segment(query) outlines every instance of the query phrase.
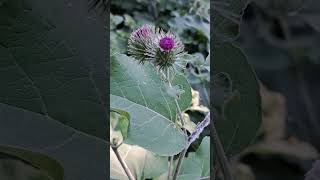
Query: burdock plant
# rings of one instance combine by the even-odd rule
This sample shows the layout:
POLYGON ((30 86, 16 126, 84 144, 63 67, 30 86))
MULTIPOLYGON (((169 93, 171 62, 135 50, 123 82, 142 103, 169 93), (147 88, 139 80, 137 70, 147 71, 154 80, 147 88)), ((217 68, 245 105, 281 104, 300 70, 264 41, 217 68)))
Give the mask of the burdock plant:
MULTIPOLYGON (((178 112, 178 117, 183 128, 184 126, 184 118, 181 109, 177 100, 184 91, 178 86, 172 86, 172 78, 184 68, 186 64, 182 57, 185 53, 183 44, 179 38, 174 33, 170 31, 166 32, 163 30, 152 25, 143 25, 132 33, 128 41, 128 54, 132 56, 134 59, 138 60, 140 64, 144 64, 146 61, 152 64, 159 70, 161 77, 165 80, 167 87, 167 93, 173 97, 174 97, 175 104, 178 112)), ((176 180, 179 174, 181 168, 182 162, 186 154, 187 150, 190 145, 199 135, 203 131, 204 127, 208 126, 210 119, 210 112, 203 122, 198 126, 196 131, 190 136, 184 150, 180 154, 174 174, 172 170, 173 164, 173 155, 169 159, 170 164, 169 166, 168 179, 176 180)), ((188 136, 188 135, 184 127, 183 129, 185 135, 188 136)))

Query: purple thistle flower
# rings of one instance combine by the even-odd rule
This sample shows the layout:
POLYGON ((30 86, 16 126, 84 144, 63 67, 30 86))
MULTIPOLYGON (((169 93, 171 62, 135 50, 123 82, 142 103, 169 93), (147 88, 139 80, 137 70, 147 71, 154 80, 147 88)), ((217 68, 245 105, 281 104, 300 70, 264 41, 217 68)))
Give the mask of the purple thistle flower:
POLYGON ((150 25, 144 25, 132 33, 132 36, 136 39, 146 38, 150 37, 153 33, 152 28, 150 25))
POLYGON ((154 64, 158 69, 174 68, 173 66, 176 61, 184 54, 184 46, 180 40, 177 36, 170 32, 165 32, 159 28, 156 29, 153 25, 144 25, 132 32, 128 42, 128 54, 141 63, 148 61, 154 64))
POLYGON ((156 35, 153 41, 155 42, 155 46, 148 50, 151 50, 149 51, 148 51, 150 58, 149 58, 159 69, 163 69, 172 68, 174 64, 184 53, 184 46, 181 41, 176 35, 171 32, 164 32, 163 30, 159 29, 156 31, 156 35))
POLYGON ((172 50, 175 44, 174 41, 175 40, 170 37, 165 37, 161 39, 160 40, 159 45, 163 50, 168 51, 172 50))
POLYGON ((148 57, 147 55, 148 53, 148 49, 150 49, 150 45, 152 48, 153 44, 152 39, 154 39, 155 33, 155 27, 151 25, 144 25, 142 26, 133 32, 132 32, 128 41, 128 54, 132 56, 132 57, 140 62, 140 63, 144 63, 148 57))

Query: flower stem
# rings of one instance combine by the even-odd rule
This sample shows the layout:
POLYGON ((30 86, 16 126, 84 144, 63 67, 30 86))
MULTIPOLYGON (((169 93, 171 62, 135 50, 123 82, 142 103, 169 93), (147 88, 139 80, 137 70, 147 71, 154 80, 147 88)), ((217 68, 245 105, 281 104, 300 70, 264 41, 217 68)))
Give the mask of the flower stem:
MULTIPOLYGON (((186 142, 186 146, 185 148, 180 155, 178 161, 173 178, 173 180, 176 180, 179 174, 183 160, 187 152, 189 145, 187 140, 186 142)), ((182 126, 184 134, 185 134, 187 138, 187 135, 188 137, 187 132, 184 126, 185 126, 185 124, 181 109, 177 99, 175 97, 174 101, 178 112, 178 116, 182 126)), ((166 76, 169 86, 172 87, 171 83, 170 72, 167 68, 166 76)))
POLYGON ((135 179, 127 165, 120 155, 118 149, 118 147, 112 146, 111 145, 112 149, 116 155, 116 156, 125 172, 128 177, 129 180, 135 180, 135 179))
MULTIPOLYGON (((173 178, 173 180, 176 180, 179 174, 182 164, 184 158, 187 152, 189 145, 188 141, 186 142, 186 146, 185 148, 180 155, 178 161, 175 171, 173 178)), ((175 99, 175 103, 178 111, 178 116, 180 120, 181 124, 182 125, 184 134, 187 136, 187 133, 185 128, 184 127, 185 124, 184 121, 180 107, 178 103, 177 99, 175 99)))

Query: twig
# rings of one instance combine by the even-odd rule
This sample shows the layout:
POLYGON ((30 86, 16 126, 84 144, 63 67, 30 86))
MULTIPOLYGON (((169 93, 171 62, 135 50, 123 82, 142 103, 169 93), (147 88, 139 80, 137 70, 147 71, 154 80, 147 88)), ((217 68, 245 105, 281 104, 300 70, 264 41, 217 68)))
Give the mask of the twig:
POLYGON ((206 177, 203 177, 198 180, 210 180, 210 176, 206 177))
POLYGON ((188 140, 188 144, 191 145, 200 135, 203 131, 205 127, 207 127, 210 123, 210 111, 203 120, 203 121, 199 123, 196 127, 194 132, 189 136, 188 140))
POLYGON ((116 156, 125 172, 129 179, 130 180, 135 180, 135 179, 127 165, 120 155, 118 151, 118 147, 111 146, 112 148, 112 149, 116 155, 116 156))
POLYGON ((199 136, 203 131, 205 127, 209 125, 210 123, 210 112, 209 112, 201 123, 198 124, 195 131, 189 136, 188 140, 187 145, 183 151, 180 155, 178 161, 173 178, 173 180, 176 180, 180 172, 183 160, 189 147, 199 136))
POLYGON ((223 173, 225 180, 234 180, 233 176, 231 172, 229 163, 224 151, 223 147, 217 133, 214 123, 211 123, 211 133, 212 137, 213 137, 211 142, 215 143, 214 144, 214 150, 216 157, 217 158, 220 165, 220 167, 223 173))
POLYGON ((173 178, 173 180, 177 180, 179 174, 181 169, 182 163, 187 151, 189 146, 187 147, 186 147, 180 155, 178 161, 175 171, 173 178))
MULTIPOLYGON (((183 150, 179 157, 177 165, 175 171, 173 178, 173 180, 176 180, 180 171, 183 160, 187 152, 189 145, 188 141, 187 141, 185 149, 183 150)), ((178 111, 178 115, 183 128, 184 133, 187 137, 187 133, 185 128, 184 127, 185 124, 184 121, 180 107, 176 98, 175 101, 178 111)))
POLYGON ((168 175, 167 179, 170 180, 171 180, 172 176, 173 161, 173 157, 175 156, 170 156, 169 159, 169 164, 168 175))

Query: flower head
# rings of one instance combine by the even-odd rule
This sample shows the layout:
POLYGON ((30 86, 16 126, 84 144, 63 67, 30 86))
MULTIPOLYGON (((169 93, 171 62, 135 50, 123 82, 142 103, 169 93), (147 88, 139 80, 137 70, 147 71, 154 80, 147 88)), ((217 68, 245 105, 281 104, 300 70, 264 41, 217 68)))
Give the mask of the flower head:
POLYGON ((136 59, 141 63, 144 63, 147 57, 146 54, 147 54, 148 46, 150 46, 154 43, 152 43, 152 38, 154 37, 155 27, 151 25, 144 25, 142 26, 133 32, 132 32, 128 41, 128 54, 135 58, 136 59))
POLYGON ((176 35, 171 32, 165 32, 159 28, 156 29, 153 25, 144 25, 139 28, 131 34, 128 44, 128 52, 132 57, 136 59, 141 63, 148 61, 152 63, 160 69, 165 69, 173 66, 176 61, 184 54, 184 46, 180 40, 176 35))
POLYGON ((133 39, 137 40, 145 38, 149 38, 153 33, 153 29, 152 31, 153 27, 150 25, 144 25, 132 33, 132 35, 133 39))
POLYGON ((153 47, 149 49, 149 59, 157 66, 161 69, 172 67, 172 66, 184 53, 184 46, 180 40, 176 35, 171 32, 165 32, 159 29, 156 31, 156 35, 154 41, 155 43, 153 47))

